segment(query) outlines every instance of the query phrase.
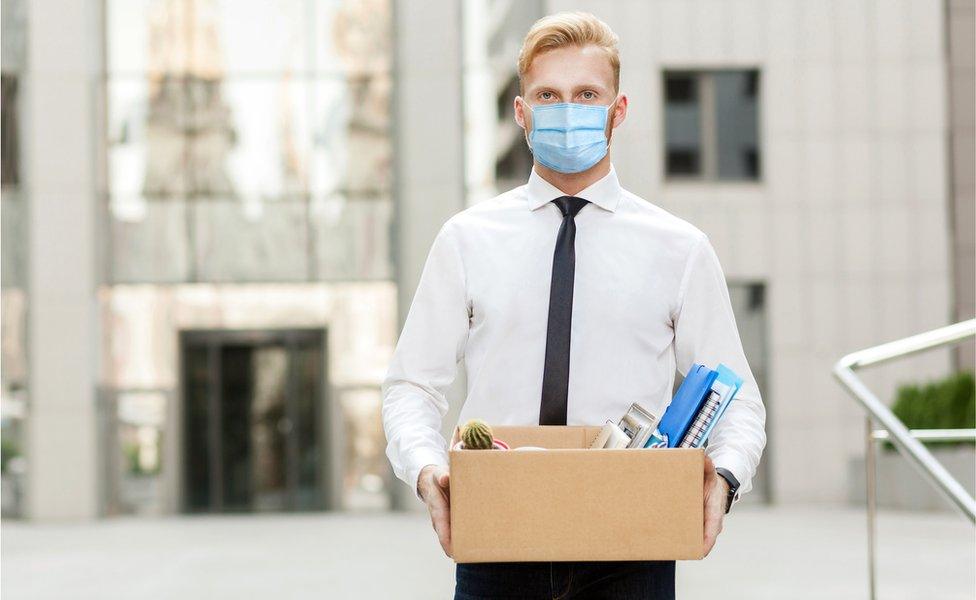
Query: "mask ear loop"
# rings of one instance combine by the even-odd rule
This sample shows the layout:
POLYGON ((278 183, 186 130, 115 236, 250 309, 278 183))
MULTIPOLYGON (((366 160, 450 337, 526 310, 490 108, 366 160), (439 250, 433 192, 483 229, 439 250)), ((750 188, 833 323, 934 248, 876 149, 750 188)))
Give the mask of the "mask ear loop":
MULTIPOLYGON (((531 153, 535 154, 534 153, 528 138, 528 127, 523 126, 523 133, 527 146, 531 153)), ((527 105, 524 100, 522 100, 523 110, 523 121, 524 123, 525 108, 528 106, 530 114, 532 110, 531 106, 527 105)))
POLYGON ((612 126, 613 119, 613 115, 615 111, 616 105, 616 98, 613 112, 611 111, 608 106, 607 119, 610 125, 610 135, 607 142, 607 152, 609 153, 610 148, 612 143, 612 138, 613 124, 612 126))

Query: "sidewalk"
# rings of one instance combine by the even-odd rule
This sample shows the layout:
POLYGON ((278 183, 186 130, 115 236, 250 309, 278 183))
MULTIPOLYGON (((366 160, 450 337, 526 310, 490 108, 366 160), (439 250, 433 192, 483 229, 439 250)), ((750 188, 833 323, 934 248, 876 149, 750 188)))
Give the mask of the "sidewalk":
MULTIPOLYGON (((38 525, 5 521, 2 526, 3 600, 42 599, 134 599, 305 598, 354 599, 377 598, 415 599, 451 598, 453 587, 453 564, 441 554, 428 521, 415 514, 364 515, 327 513, 311 515, 177 517, 162 519, 109 519, 86 524, 38 525)), ((714 552, 703 562, 683 562, 678 564, 678 597, 682 599, 864 599, 867 595, 864 512, 853 508, 790 507, 764 508, 744 506, 728 520, 714 552)), ((889 600, 927 598, 970 600, 976 596, 976 539, 969 523, 958 515, 882 512, 879 523, 879 597, 889 600)))

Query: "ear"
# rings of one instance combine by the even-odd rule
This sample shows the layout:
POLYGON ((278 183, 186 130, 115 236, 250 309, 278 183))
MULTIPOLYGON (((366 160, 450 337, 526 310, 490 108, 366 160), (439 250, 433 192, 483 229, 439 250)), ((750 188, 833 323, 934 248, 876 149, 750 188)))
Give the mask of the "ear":
POLYGON ((523 107, 524 107, 524 99, 520 96, 516 96, 513 101, 514 115, 516 123, 523 129, 527 129, 523 107))
POLYGON ((624 94, 620 94, 616 102, 615 107, 611 116, 611 128, 614 129, 623 123, 627 115, 628 97, 624 94))

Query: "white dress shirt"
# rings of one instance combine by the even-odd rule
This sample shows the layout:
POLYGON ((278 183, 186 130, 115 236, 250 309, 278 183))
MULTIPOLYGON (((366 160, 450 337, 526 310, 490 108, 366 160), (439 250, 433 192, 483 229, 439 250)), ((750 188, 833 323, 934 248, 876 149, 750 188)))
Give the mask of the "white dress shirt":
MULTIPOLYGON (((743 352, 720 263, 707 236, 693 225, 621 188, 613 165, 607 175, 575 195, 590 201, 576 216, 575 275, 571 338, 567 425, 597 425, 620 418, 635 401, 660 417, 671 400, 676 367, 684 375, 696 361, 712 368, 723 362, 744 379, 743 386, 711 434, 706 452, 718 467, 727 468, 740 483, 739 495, 748 492, 765 444, 765 410, 757 385, 743 352)), ((444 396, 462 360, 466 370, 467 391, 458 422, 479 417, 490 424, 539 425, 553 252, 563 216, 551 200, 566 195, 532 170, 527 184, 459 212, 445 222, 433 242, 388 371, 382 385, 384 428, 388 442, 386 453, 397 476, 415 490, 420 470, 428 464, 448 465, 447 443, 440 430, 449 406, 444 396)))

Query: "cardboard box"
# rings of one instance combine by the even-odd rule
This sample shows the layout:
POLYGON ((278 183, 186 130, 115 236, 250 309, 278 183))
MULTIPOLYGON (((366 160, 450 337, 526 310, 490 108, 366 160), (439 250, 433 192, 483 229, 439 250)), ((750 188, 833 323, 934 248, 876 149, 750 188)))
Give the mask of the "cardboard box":
POLYGON ((493 426, 494 436, 512 446, 540 446, 547 450, 453 450, 449 451, 452 548, 455 562, 702 559, 703 555, 703 449, 587 449, 601 427, 555 426, 518 427, 493 426))

